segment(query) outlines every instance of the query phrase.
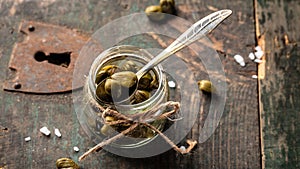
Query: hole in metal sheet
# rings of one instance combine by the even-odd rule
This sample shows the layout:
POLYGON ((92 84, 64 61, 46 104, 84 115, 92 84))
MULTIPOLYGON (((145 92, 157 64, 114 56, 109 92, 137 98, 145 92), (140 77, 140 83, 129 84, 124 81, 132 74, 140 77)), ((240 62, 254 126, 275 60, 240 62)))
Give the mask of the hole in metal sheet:
POLYGON ((35 53, 34 58, 36 61, 41 62, 47 60, 48 62, 49 63, 60 66, 65 67, 67 68, 69 65, 71 61, 71 52, 57 53, 51 53, 48 55, 46 55, 43 51, 39 51, 35 53))
POLYGON ((35 30, 35 27, 31 25, 29 25, 28 29, 31 33, 32 32, 35 30))
POLYGON ((45 60, 47 60, 46 55, 44 52, 40 51, 39 51, 35 53, 34 57, 36 61, 41 62, 45 60))
POLYGON ((19 83, 15 83, 13 87, 15 88, 13 89, 19 89, 23 86, 19 83))

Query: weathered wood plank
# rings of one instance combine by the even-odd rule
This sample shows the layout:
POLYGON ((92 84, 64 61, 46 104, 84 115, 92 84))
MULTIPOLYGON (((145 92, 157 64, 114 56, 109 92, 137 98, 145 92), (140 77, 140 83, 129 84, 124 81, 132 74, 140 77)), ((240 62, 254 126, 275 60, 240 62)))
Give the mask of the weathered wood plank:
MULTIPOLYGON (((172 150, 154 157, 142 159, 133 159, 118 157, 104 151, 94 154, 80 164, 86 168, 134 168, 260 168, 259 139, 257 96, 257 81, 250 76, 256 73, 256 65, 246 58, 251 49, 255 44, 253 5, 242 1, 205 1, 187 0, 185 1, 176 1, 178 5, 178 15, 190 21, 194 22, 217 9, 229 8, 233 10, 233 15, 209 36, 216 45, 216 49, 220 51, 220 58, 224 66, 228 84, 227 103, 219 126, 211 138, 204 143, 197 146, 190 155, 182 156, 172 150), (243 68, 236 64, 232 57, 235 53, 245 56, 247 66, 243 68)), ((77 120, 76 115, 73 110, 71 94, 53 95, 48 96, 42 95, 30 95, 0 91, 0 109, 1 113, 0 120, 1 127, 0 140, 0 167, 15 168, 21 167, 26 168, 54 168, 56 158, 69 156, 76 160, 80 153, 95 144, 87 140, 77 120), (59 127, 64 137, 60 139, 54 137, 46 138, 39 134, 38 129, 44 125, 50 127, 59 127), (81 152, 75 154, 72 150, 73 146, 81 147, 81 152), (26 136, 32 136, 32 142, 23 141, 26 136)), ((147 5, 159 4, 157 0, 129 1, 100 1, 96 0, 66 1, 59 0, 45 1, 8 1, 0 1, 0 30, 1 34, 0 43, 0 50, 2 54, 0 65, 0 73, 1 83, 8 76, 7 67, 13 44, 18 40, 17 28, 21 19, 34 20, 75 28, 90 34, 105 24, 116 18, 135 12, 143 11, 147 5)), ((199 120, 187 138, 197 138, 199 134, 199 125, 202 125, 209 105, 209 98, 203 98, 206 103, 203 109, 203 113, 199 114, 199 120)), ((194 72, 199 79, 204 77, 201 73, 194 72)), ((203 66, 198 69, 204 70, 203 66)))
MULTIPOLYGON (((207 2, 203 2, 193 6, 193 10, 198 7, 204 6, 210 9, 217 9, 228 8, 233 10, 233 15, 220 27, 212 33, 214 37, 211 39, 215 39, 214 43, 221 41, 221 51, 225 51, 224 58, 221 58, 224 65, 227 78, 228 89, 227 96, 227 102, 225 110, 219 126, 212 138, 199 147, 198 152, 193 154, 195 159, 199 160, 192 162, 205 168, 260 168, 259 138, 258 117, 257 93, 256 80, 251 78, 251 75, 256 74, 256 64, 250 61, 247 57, 252 48, 255 44, 254 27, 253 7, 251 3, 246 3, 243 1, 224 1, 220 2, 214 4, 207 2), (245 58, 247 65, 245 68, 241 68, 239 65, 235 64, 232 58, 236 54, 240 54, 245 58)), ((197 131, 193 130, 192 135, 197 135, 197 131)))
POLYGON ((300 127, 299 123, 300 117, 300 108, 299 89, 300 71, 299 67, 300 63, 300 50, 299 46, 300 34, 299 22, 300 10, 300 3, 296 0, 286 1, 282 0, 276 1, 257 0, 257 11, 258 19, 257 31, 258 43, 265 49, 265 63, 259 65, 259 72, 260 78, 259 82, 261 123, 262 143, 263 168, 300 168, 300 127))

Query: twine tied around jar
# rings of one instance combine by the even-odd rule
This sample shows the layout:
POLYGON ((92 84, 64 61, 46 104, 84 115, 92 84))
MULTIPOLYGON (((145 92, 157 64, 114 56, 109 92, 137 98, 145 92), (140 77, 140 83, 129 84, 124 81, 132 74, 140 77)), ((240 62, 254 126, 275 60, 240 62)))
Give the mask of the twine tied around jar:
POLYGON ((161 136, 173 149, 182 154, 186 154, 190 152, 194 148, 198 141, 186 140, 189 147, 185 149, 181 149, 162 132, 158 129, 152 125, 147 122, 153 120, 162 120, 166 119, 172 121, 176 121, 182 119, 180 118, 171 119, 176 114, 177 114, 180 107, 180 102, 169 101, 165 103, 161 104, 155 108, 148 110, 144 112, 130 115, 126 115, 122 114, 115 110, 110 107, 105 108, 100 105, 93 99, 91 99, 90 102, 94 106, 99 109, 102 113, 101 117, 105 125, 117 125, 121 124, 125 126, 129 126, 128 128, 113 136, 108 139, 104 140, 92 148, 87 151, 79 157, 79 162, 85 158, 90 154, 94 152, 102 149, 102 147, 107 145, 121 138, 126 135, 128 135, 136 129, 140 125, 148 128, 152 130, 161 136), (172 107, 173 109, 167 112, 161 114, 157 116, 155 114, 157 110, 164 108, 169 108, 167 107, 172 107), (114 121, 106 121, 105 118, 106 116, 110 116, 114 118, 114 121))

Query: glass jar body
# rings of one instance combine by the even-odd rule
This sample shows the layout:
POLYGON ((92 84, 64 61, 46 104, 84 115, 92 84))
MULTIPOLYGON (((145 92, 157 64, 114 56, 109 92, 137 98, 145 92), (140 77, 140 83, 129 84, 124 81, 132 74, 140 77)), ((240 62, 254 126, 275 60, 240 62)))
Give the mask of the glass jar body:
MULTIPOLYGON (((156 117, 165 112, 165 108, 156 109, 162 104, 168 101, 168 87, 165 74, 163 72, 163 68, 159 65, 152 69, 152 74, 157 78, 157 89, 151 92, 151 96, 145 101, 135 104, 118 104, 103 102, 97 98, 96 93, 97 84, 95 82, 96 76, 100 69, 108 65, 112 64, 120 66, 127 61, 132 61, 141 67, 150 61, 153 56, 146 51, 137 47, 124 45, 125 46, 118 46, 110 48, 103 52, 96 58, 91 67, 83 89, 84 96, 83 98, 86 105, 82 110, 77 113, 81 126, 94 142, 98 143, 109 137, 111 137, 121 132, 120 128, 127 128, 130 126, 110 126, 104 123, 105 119, 103 117, 103 110, 109 108, 124 115, 138 115, 149 111, 155 109, 157 110, 152 114, 156 117)), ((137 128, 127 136, 115 141, 109 145, 108 149, 113 148, 135 148, 140 147, 152 141, 156 136, 155 132, 149 128, 139 124, 137 128)), ((154 118, 146 119, 137 119, 141 122, 149 123, 160 130, 163 130, 164 124, 164 120, 156 120, 154 118)))

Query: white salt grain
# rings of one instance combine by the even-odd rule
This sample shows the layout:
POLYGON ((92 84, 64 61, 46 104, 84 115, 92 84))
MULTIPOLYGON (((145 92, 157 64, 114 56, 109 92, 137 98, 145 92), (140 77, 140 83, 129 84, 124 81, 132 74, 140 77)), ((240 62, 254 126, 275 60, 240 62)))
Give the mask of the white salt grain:
POLYGON ((185 146, 181 146, 180 148, 182 151, 186 151, 186 150, 185 146))
POLYGON ((44 128, 43 126, 40 130, 40 132, 47 136, 49 136, 51 133, 49 129, 48 128, 44 126, 44 128))
POLYGON ((240 55, 235 55, 234 57, 235 61, 241 65, 241 66, 245 66, 244 58, 240 55))
POLYGON ((173 81, 168 81, 168 86, 171 88, 175 88, 176 87, 176 83, 173 81))
POLYGON ((76 146, 74 146, 73 149, 75 152, 79 152, 79 148, 76 146))
POLYGON ((261 59, 264 54, 264 52, 260 50, 261 51, 257 51, 253 54, 257 57, 255 58, 261 59))
POLYGON ((262 51, 261 47, 260 46, 256 46, 255 49, 257 51, 262 51))
POLYGON ((31 140, 31 137, 26 137, 25 140, 27 142, 31 140))
POLYGON ((259 59, 255 59, 254 62, 258 63, 262 63, 263 61, 259 59))
POLYGON ((252 60, 256 59, 255 58, 255 57, 254 53, 250 52, 252 53, 249 53, 248 57, 252 60))
POLYGON ((57 137, 61 137, 62 136, 59 130, 60 129, 55 128, 54 131, 54 132, 57 137))
POLYGON ((252 75, 252 78, 257 79, 259 77, 256 75, 252 75))

